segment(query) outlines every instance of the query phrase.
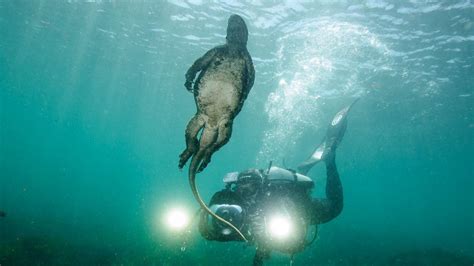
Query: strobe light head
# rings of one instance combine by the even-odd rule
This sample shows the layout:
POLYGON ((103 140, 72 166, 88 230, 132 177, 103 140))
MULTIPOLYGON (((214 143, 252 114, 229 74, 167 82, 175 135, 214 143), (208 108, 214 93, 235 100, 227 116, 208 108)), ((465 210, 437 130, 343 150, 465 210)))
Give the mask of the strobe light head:
POLYGON ((271 217, 270 218, 267 225, 267 230, 268 234, 272 240, 281 241, 283 241, 289 238, 293 231, 293 225, 291 220, 289 217, 282 215, 275 215, 271 217))
POLYGON ((179 207, 175 207, 168 210, 165 216, 164 222, 168 229, 175 232, 182 232, 187 228, 189 224, 191 219, 190 218, 189 212, 183 208, 179 207))

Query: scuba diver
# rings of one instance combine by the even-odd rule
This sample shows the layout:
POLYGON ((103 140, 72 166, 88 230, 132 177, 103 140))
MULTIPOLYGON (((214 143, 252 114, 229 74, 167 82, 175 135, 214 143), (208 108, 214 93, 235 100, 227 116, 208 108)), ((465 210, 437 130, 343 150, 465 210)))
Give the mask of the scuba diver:
MULTIPOLYGON (((270 258, 270 252, 274 250, 293 255, 308 246, 317 238, 317 225, 325 223, 337 217, 343 209, 343 191, 335 160, 335 151, 343 137, 347 124, 347 115, 353 105, 356 101, 339 111, 332 120, 327 130, 325 138, 309 158, 297 167, 297 171, 269 165, 267 169, 249 169, 239 172, 227 173, 224 178, 225 188, 214 194, 209 203, 210 208, 213 212, 231 223, 243 233, 250 243, 256 245, 256 253, 253 260, 253 265, 263 265, 264 260, 270 258), (322 161, 326 164, 326 198, 312 198, 311 193, 314 183, 306 174, 310 171, 312 167, 322 161), (310 225, 315 225, 313 237, 308 238, 310 225)), ((222 242, 243 240, 232 228, 204 212, 200 212, 199 229, 200 233, 205 239, 222 242)))

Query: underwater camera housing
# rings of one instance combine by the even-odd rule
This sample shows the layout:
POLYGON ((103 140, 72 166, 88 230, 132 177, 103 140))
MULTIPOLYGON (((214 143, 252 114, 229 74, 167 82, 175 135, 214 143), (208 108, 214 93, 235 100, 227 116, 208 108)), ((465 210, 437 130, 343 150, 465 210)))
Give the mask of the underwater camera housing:
MULTIPOLYGON (((311 200, 310 193, 315 184, 311 179, 294 171, 272 166, 268 170, 252 169, 241 172, 228 173, 224 178, 225 188, 215 193, 212 198, 209 205, 211 210, 238 228, 246 237, 249 241, 257 246, 286 253, 293 254, 304 249, 308 243, 307 234, 310 223, 310 214, 308 208, 305 208, 311 200)), ((223 241, 242 241, 241 237, 231 228, 207 214, 203 212, 200 217, 199 230, 202 236, 208 240, 223 241)))

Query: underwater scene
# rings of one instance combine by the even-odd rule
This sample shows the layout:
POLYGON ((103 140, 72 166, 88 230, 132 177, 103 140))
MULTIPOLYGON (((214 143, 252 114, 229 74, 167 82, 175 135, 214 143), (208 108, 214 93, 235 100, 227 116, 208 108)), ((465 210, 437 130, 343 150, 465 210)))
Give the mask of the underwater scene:
POLYGON ((474 1, 466 0, 269 1, 139 0, 0 0, 0 265, 430 265, 474 265, 474 1), (200 211, 197 192, 209 209, 200 211), (285 214, 273 222, 269 210, 285 214), (216 214, 235 229, 211 216, 216 214))

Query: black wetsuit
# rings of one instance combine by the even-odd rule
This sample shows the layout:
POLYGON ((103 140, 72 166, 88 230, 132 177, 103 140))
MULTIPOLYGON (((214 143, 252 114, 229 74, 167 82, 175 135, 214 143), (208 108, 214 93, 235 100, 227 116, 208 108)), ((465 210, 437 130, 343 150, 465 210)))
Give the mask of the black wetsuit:
POLYGON ((343 208, 343 191, 342 184, 340 180, 335 161, 334 157, 326 159, 326 173, 327 177, 326 186, 326 198, 317 198, 311 199, 309 210, 310 210, 311 224, 320 224, 325 223, 333 219, 338 216, 341 212, 343 208))
MULTIPOLYGON (((259 224, 265 222, 257 218, 262 215, 257 210, 265 209, 276 201, 281 199, 277 195, 281 194, 282 202, 286 202, 288 198, 295 203, 292 205, 297 209, 297 213, 301 214, 309 224, 316 225, 328 222, 336 217, 341 213, 343 206, 343 191, 342 186, 337 169, 334 155, 325 158, 327 180, 326 183, 326 198, 312 198, 309 189, 296 186, 290 187, 285 193, 273 192, 273 196, 268 201, 263 195, 262 191, 258 189, 259 185, 257 181, 254 186, 252 183, 247 183, 244 188, 239 184, 235 190, 228 187, 214 194, 210 201, 209 205, 220 204, 231 204, 241 206, 247 210, 247 214, 257 219, 249 219, 252 224, 248 225, 250 227, 260 227, 259 224)), ((223 236, 209 230, 204 221, 205 213, 203 213, 200 225, 200 232, 206 239, 226 242, 235 240, 232 235, 223 236)), ((262 170, 250 169, 239 173, 262 173, 262 170)), ((259 235, 259 232, 253 232, 254 237, 259 235)))
MULTIPOLYGON (((305 211, 311 225, 316 225, 325 223, 330 221, 339 215, 343 208, 343 191, 342 184, 340 180, 335 161, 335 156, 334 153, 325 159, 327 180, 326 183, 326 198, 311 198, 309 195, 303 198, 301 209, 305 211)), ((258 246, 253 260, 253 266, 259 266, 263 265, 263 261, 269 258, 272 250, 264 246, 258 246)))
MULTIPOLYGON (((237 184, 237 188, 233 189, 231 185, 220 191, 214 194, 208 206, 226 204, 242 206, 246 213, 246 221, 241 229, 249 240, 256 245, 257 249, 253 261, 253 265, 263 265, 263 261, 269 258, 273 248, 268 245, 265 228, 265 218, 261 212, 275 205, 277 209, 283 207, 283 205, 290 206, 289 212, 301 217, 306 221, 306 225, 316 225, 325 223, 330 221, 336 217, 341 213, 343 206, 343 191, 335 161, 335 152, 325 158, 327 180, 325 190, 327 195, 323 198, 315 198, 311 197, 311 188, 299 186, 295 183, 295 186, 289 186, 282 191, 278 190, 272 192, 270 197, 265 196, 267 192, 258 181, 254 183, 246 181, 245 185, 237 184)), ((202 236, 207 239, 221 242, 234 241, 241 241, 241 239, 233 234, 225 235, 213 230, 209 226, 206 213, 202 212, 199 224, 199 230, 202 236)), ((285 252, 291 254, 301 251, 306 245, 304 241, 296 245, 293 249, 290 244, 285 252)), ((266 171, 255 169, 249 169, 239 173, 239 176, 244 175, 258 175, 263 178, 261 174, 266 171)))

